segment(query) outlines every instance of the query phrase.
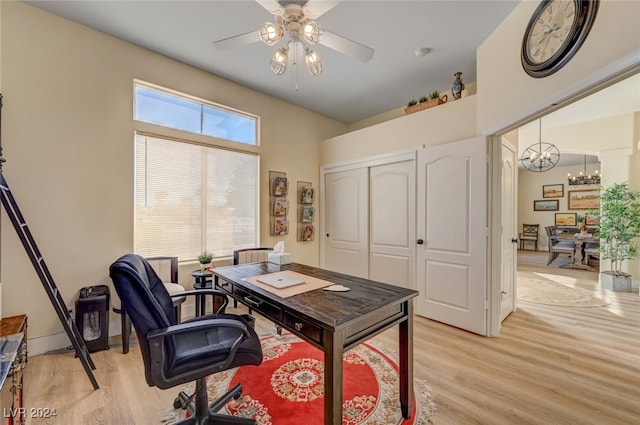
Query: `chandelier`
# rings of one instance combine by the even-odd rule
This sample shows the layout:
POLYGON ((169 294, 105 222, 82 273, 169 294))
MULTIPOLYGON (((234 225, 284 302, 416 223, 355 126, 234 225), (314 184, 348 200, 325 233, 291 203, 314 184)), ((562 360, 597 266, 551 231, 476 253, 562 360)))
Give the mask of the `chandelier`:
POLYGON ((282 39, 286 32, 289 36, 290 40, 285 47, 278 49, 274 54, 270 62, 270 68, 273 73, 277 75, 281 75, 285 73, 289 62, 289 56, 292 55, 294 67, 297 63, 300 52, 304 52, 304 61, 307 69, 311 75, 316 76, 320 75, 322 71, 322 63, 317 53, 309 48, 308 45, 314 45, 319 42, 322 36, 322 30, 316 21, 307 18, 302 14, 291 13, 285 19, 278 17, 278 23, 266 22, 262 25, 259 31, 259 39, 268 46, 272 46, 282 39))
POLYGON ((547 171, 556 166, 560 158, 560 153, 558 149, 555 145, 546 142, 542 142, 541 133, 541 117, 539 120, 539 142, 528 147, 524 151, 520 160, 523 167, 530 171, 537 172, 542 172, 547 171))
POLYGON ((568 185, 586 185, 601 184, 601 177, 598 170, 595 170, 596 173, 587 175, 586 168, 586 155, 584 155, 584 159, 583 170, 576 176, 571 177, 571 173, 568 173, 568 185))

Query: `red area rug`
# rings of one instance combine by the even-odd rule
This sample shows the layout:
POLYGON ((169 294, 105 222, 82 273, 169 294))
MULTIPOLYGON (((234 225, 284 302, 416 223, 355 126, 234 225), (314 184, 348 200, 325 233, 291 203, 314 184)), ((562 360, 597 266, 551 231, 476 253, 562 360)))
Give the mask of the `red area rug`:
MULTIPOLYGON (((237 383, 242 383, 244 389, 240 399, 230 401, 225 408, 227 414, 253 418, 261 425, 323 425, 324 371, 323 352, 288 333, 279 338, 267 337, 262 339, 264 361, 260 366, 246 366, 219 373, 209 378, 207 386, 211 402, 237 383)), ((408 419, 403 419, 400 412, 398 382, 398 368, 395 354, 378 345, 364 343, 344 354, 344 380, 343 425, 409 425, 428 424, 434 411, 434 404, 430 400, 430 390, 426 384, 416 380, 414 384, 415 394, 413 415, 408 419)), ((185 416, 184 411, 174 411, 173 421, 185 416)))

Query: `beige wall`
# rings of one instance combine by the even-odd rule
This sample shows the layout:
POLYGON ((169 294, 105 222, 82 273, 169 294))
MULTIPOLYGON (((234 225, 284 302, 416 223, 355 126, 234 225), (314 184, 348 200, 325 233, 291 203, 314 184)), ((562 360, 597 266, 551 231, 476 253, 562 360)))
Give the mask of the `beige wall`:
MULTIPOLYGON (((555 224, 555 213, 577 213, 579 217, 584 215, 587 210, 568 210, 568 192, 575 190, 597 189, 598 185, 568 186, 567 173, 574 175, 582 169, 582 165, 580 166, 557 167, 542 173, 519 170, 518 177, 518 232, 521 232, 523 223, 540 225, 538 246, 538 250, 548 250, 548 241, 544 228, 555 224), (559 198, 542 198, 543 185, 555 185, 564 184, 564 196, 559 198), (558 200, 558 211, 533 211, 533 200, 558 200)), ((596 169, 600 170, 599 164, 587 164, 588 173, 596 169)), ((533 249, 533 244, 529 242, 525 244, 526 249, 533 249)))
POLYGON ((535 1, 522 1, 481 46, 477 51, 478 111, 478 132, 495 132, 536 112, 546 109, 553 103, 572 95, 575 90, 574 86, 584 84, 584 80, 606 78, 611 66, 618 68, 624 65, 640 63, 640 1, 627 1, 602 0, 593 28, 579 51, 565 67, 549 77, 538 79, 528 76, 521 67, 520 52, 523 34, 530 18, 539 3, 535 1))
MULTIPOLYGON (((44 257, 68 305, 72 305, 78 289, 85 286, 108 283, 108 268, 112 261, 133 248, 133 149, 132 92, 134 77, 252 113, 261 116, 261 233, 262 245, 272 246, 277 240, 269 236, 268 170, 284 171, 294 184, 296 180, 310 181, 318 188, 319 142, 346 130, 343 124, 74 23, 19 2, 0 2, 1 24, 2 87, 5 98, 3 114, 3 146, 6 159, 5 175, 44 257)), ((30 321, 30 339, 63 331, 42 287, 4 213, 2 219, 3 312, 5 316, 26 312, 30 321)), ((295 231, 283 239, 296 261, 317 266, 319 256, 318 241, 307 243, 296 242, 295 231)), ((189 265, 181 268, 180 281, 191 287, 192 279, 188 272, 197 266, 189 265)), ((289 219, 294 223, 296 217, 290 211, 289 219)))
POLYGON ((322 143, 321 158, 321 164, 331 164, 423 145, 434 145, 475 137, 476 95, 468 97, 375 125, 329 139, 322 143))

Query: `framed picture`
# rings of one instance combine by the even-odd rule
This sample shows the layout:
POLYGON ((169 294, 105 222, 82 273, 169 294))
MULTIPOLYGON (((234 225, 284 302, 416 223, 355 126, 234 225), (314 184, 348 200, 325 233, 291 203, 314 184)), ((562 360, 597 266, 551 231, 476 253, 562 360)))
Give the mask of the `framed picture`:
POLYGON ((273 195, 276 196, 285 196, 287 195, 288 185, 288 181, 286 177, 276 177, 274 178, 273 187, 273 195))
POLYGON ((564 195, 564 184, 555 184, 553 185, 543 185, 543 198, 554 198, 563 197, 564 195))
POLYGON ((599 226, 600 224, 600 217, 596 215, 591 214, 585 214, 585 225, 589 227, 599 226))
POLYGON ((302 235, 302 241, 312 241, 314 236, 314 228, 312 225, 308 225, 304 227, 302 235))
POLYGON ((274 221, 273 234, 274 236, 287 235, 288 233, 288 222, 285 217, 276 217, 274 221))
POLYGON ((288 207, 288 200, 285 198, 276 198, 274 199, 273 208, 273 215, 276 216, 282 216, 286 215, 288 207))
POLYGON ((314 188, 305 187, 302 189, 301 196, 301 203, 304 204, 312 204, 313 202, 314 188))
POLYGON ((533 210, 536 211, 558 211, 559 209, 559 200, 534 200, 533 203, 533 210))
POLYGON ((575 213, 555 213, 555 225, 558 226, 576 226, 577 224, 577 214, 575 213))
POLYGON ((598 189, 588 189, 586 190, 578 190, 568 191, 568 209, 573 210, 592 209, 599 210, 600 206, 599 196, 601 191, 598 189))
POLYGON ((314 207, 310 206, 304 206, 302 210, 302 217, 301 221, 304 223, 308 223, 313 221, 314 215, 314 207))

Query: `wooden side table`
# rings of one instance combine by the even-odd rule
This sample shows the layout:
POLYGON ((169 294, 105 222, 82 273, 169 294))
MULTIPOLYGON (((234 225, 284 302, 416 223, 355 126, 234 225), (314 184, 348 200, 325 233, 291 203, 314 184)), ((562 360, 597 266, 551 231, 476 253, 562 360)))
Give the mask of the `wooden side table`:
POLYGON ((23 370, 26 366, 27 360, 27 315, 19 315, 0 319, 0 354, 2 358, 0 365, 0 377, 1 401, 3 412, 3 417, 8 425, 25 425, 26 410, 23 404, 23 370))
MULTIPOLYGON (((206 271, 196 270, 191 273, 195 280, 193 287, 195 290, 206 289, 212 289, 213 273, 210 271, 206 271)), ((198 317, 205 314, 206 304, 206 296, 200 295, 196 295, 195 302, 196 317, 198 317)))

